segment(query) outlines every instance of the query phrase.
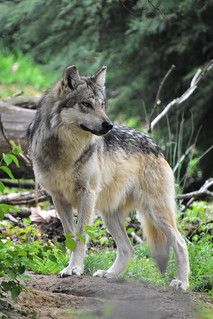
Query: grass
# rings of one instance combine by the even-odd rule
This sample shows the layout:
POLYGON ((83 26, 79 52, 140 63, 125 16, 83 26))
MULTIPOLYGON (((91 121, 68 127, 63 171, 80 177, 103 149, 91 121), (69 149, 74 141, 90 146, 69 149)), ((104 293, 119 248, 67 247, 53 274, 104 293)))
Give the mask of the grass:
POLYGON ((35 64, 32 60, 28 55, 24 55, 20 53, 14 54, 2 54, 3 50, 0 46, 0 97, 4 98, 23 90, 25 95, 33 95, 37 94, 42 90, 47 89, 56 79, 56 74, 49 70, 44 66, 35 64))

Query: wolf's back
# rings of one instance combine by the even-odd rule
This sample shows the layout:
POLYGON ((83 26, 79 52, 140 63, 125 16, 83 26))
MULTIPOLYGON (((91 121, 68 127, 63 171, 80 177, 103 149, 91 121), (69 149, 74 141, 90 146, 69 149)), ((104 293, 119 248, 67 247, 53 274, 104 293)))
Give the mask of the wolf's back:
POLYGON ((153 141, 149 136, 143 133, 132 128, 130 128, 120 125, 114 125, 112 130, 103 137, 105 146, 108 151, 119 150, 117 149, 122 149, 127 153, 131 154, 141 152, 145 154, 149 154, 151 153, 155 155, 156 156, 161 155, 162 157, 162 151, 160 147, 155 143, 153 141))

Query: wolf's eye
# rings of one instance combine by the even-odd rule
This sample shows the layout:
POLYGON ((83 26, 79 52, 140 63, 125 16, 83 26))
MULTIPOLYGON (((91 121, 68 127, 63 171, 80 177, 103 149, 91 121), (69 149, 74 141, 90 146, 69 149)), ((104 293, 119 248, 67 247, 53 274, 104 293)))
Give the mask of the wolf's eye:
POLYGON ((93 107, 91 106, 93 105, 87 102, 83 102, 81 103, 84 107, 92 109, 93 107))

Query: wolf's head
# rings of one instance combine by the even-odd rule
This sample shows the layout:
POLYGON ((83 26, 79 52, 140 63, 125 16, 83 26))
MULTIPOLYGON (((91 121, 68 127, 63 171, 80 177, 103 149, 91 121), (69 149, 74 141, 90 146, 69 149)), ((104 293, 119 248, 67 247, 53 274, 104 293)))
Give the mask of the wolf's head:
POLYGON ((57 115, 58 121, 62 124, 79 127, 81 130, 90 132, 96 135, 102 135, 107 133, 113 126, 106 114, 105 80, 106 72, 106 67, 104 66, 97 71, 95 75, 89 77, 81 76, 80 75, 76 66, 70 66, 65 69, 62 80, 55 86, 54 93, 56 100, 56 108, 54 111, 57 115))

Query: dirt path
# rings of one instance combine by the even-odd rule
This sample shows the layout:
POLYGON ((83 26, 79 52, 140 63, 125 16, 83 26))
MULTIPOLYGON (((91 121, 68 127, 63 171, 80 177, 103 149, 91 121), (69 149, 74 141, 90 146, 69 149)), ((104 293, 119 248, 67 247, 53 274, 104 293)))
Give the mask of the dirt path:
MULTIPOLYGON (((28 290, 20 294, 19 301, 19 305, 31 310, 31 314, 27 318, 50 319, 78 319, 76 318, 90 319, 98 318, 109 319, 192 319, 196 318, 194 307, 189 293, 185 293, 168 288, 167 289, 150 286, 141 282, 114 281, 101 278, 96 278, 88 276, 60 278, 56 276, 36 275, 32 275, 32 279, 28 284, 28 290), (39 314, 33 316, 34 309, 39 314)), ((19 318, 26 318, 24 315, 19 318)))

